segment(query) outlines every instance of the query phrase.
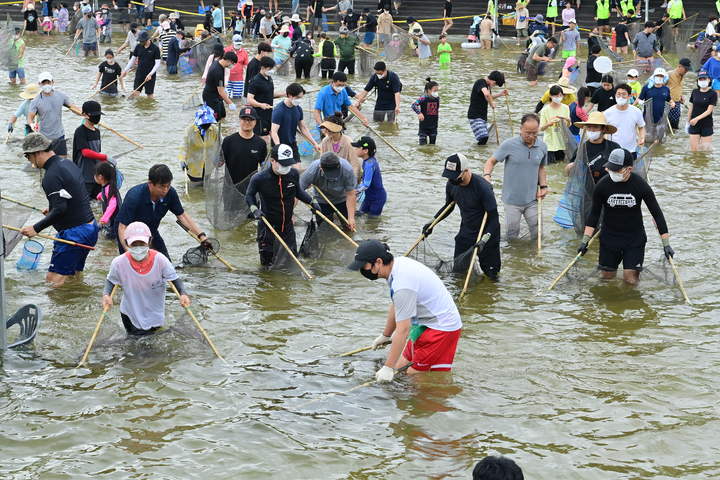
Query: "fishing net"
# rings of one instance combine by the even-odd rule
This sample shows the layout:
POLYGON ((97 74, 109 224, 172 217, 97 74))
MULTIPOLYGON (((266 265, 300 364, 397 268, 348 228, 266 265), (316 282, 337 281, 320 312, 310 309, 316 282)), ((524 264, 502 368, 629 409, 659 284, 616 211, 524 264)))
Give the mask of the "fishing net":
POLYGON ((374 73, 374 66, 377 60, 377 56, 375 53, 365 49, 358 49, 356 59, 356 65, 359 74, 364 75, 370 75, 374 73))
POLYGON ((199 88, 185 98, 182 105, 182 110, 194 110, 203 105, 204 103, 202 96, 202 88, 199 88))
POLYGON ((614 61, 618 62, 622 61, 622 57, 618 54, 610 49, 608 44, 604 38, 599 38, 599 43, 604 54, 605 55, 609 57, 614 61))
POLYGON ((560 226, 567 229, 574 228, 577 234, 580 235, 584 232, 585 223, 590 211, 592 204, 592 196, 594 189, 594 183, 589 166, 585 144, 583 142, 577 150, 573 167, 570 171, 567 183, 553 219, 560 226))
POLYGON ((660 44, 661 51, 666 54, 675 52, 675 44, 673 39, 672 26, 669 19, 662 27, 662 31, 658 36, 658 40, 660 44))
POLYGON ((692 67, 696 69, 700 68, 709 58, 712 53, 712 48, 713 42, 707 38, 703 38, 702 41, 696 41, 694 51, 687 56, 691 59, 692 67))
POLYGON ((189 66, 191 67, 194 72, 202 74, 203 73, 208 59, 212 54, 215 45, 218 44, 222 45, 222 42, 216 35, 211 38, 200 42, 191 47, 187 58, 189 66))
POLYGON ((564 151, 565 159, 569 159, 573 157, 576 153, 578 147, 578 143, 574 136, 570 130, 568 125, 562 122, 561 130, 561 134, 565 145, 564 151))
POLYGON ((204 187, 206 198, 206 215, 213 227, 219 230, 227 230, 235 228, 247 220, 249 209, 245 200, 245 195, 250 180, 255 173, 254 172, 238 183, 234 183, 231 175, 222 157, 222 150, 217 161, 207 160, 205 168, 204 187))
POLYGON ((18 68, 18 60, 16 48, 13 48, 14 34, 14 30, 9 13, 6 18, 6 21, 0 24, 0 68, 11 70, 18 68))
MULTIPOLYGON (((7 202, 2 202, 2 224, 21 228, 27 221, 30 215, 27 208, 11 204, 7 202)), ((3 253, 5 257, 10 254, 17 245, 23 239, 23 235, 19 232, 3 228, 2 231, 3 249, 3 253)))
POLYGON ((390 41, 386 43, 380 55, 387 62, 397 61, 403 55, 406 48, 410 43, 412 37, 404 30, 392 24, 392 33, 390 41))
POLYGON ((186 251, 182 258, 182 262, 183 266, 202 266, 207 264, 209 257, 213 255, 212 251, 216 254, 219 253, 220 245, 219 240, 212 238, 207 238, 203 243, 186 251))
POLYGON ((645 110, 644 113, 645 125, 646 131, 645 142, 648 146, 655 142, 662 143, 664 139, 668 126, 669 120, 668 121, 669 104, 665 103, 664 105, 663 112, 659 120, 656 123, 654 117, 653 99, 648 99, 644 105, 645 110))
MULTIPOLYGON (((677 34, 675 38, 675 51, 679 58, 687 57, 693 54, 694 47, 694 43, 691 39, 697 32, 697 24, 698 16, 696 15, 690 17, 678 25, 677 34)), ((695 68, 700 67, 697 64, 695 68)))
MULTIPOLYGON (((440 274, 466 274, 475 249, 475 244, 462 253, 455 257, 442 255, 434 248, 427 237, 410 253, 409 257, 418 261, 440 274)), ((478 275, 482 273, 478 261, 473 264, 473 272, 478 275)))

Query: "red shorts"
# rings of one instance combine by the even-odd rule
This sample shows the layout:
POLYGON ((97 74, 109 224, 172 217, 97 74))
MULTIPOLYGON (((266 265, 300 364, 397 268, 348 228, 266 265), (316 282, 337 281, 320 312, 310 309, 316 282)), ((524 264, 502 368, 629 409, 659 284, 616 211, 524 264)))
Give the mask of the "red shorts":
POLYGON ((402 356, 410 361, 414 362, 413 369, 420 371, 447 371, 451 370, 459 338, 461 334, 461 330, 452 331, 447 332, 427 328, 415 342, 408 341, 402 356))

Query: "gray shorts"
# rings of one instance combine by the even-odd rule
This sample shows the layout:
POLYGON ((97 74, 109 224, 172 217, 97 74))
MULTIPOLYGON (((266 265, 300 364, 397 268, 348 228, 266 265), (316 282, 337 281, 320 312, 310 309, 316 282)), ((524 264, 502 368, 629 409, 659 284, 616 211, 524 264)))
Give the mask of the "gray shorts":
POLYGON ((528 35, 528 28, 526 27, 527 28, 516 29, 516 35, 519 37, 527 37, 528 35))

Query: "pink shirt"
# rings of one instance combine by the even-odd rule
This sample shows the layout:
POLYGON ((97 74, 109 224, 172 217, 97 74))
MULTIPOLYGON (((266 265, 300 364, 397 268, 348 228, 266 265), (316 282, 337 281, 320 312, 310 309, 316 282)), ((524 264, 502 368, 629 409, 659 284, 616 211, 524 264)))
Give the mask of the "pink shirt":
MULTIPOLYGON (((102 216, 100 220, 103 223, 107 224, 110 220, 115 212, 117 208, 117 198, 118 197, 114 196, 109 199, 107 207, 102 216)), ((106 197, 109 196, 109 184, 102 188, 105 190, 106 197)), ((102 200, 102 193, 97 194, 97 200, 102 200)))
POLYGON ((562 9, 562 19, 564 27, 569 25, 569 21, 576 18, 575 14, 575 10, 572 8, 569 9, 566 8, 562 9))
POLYGON ((233 68, 229 71, 229 77, 225 80, 235 82, 244 80, 245 73, 245 69, 249 61, 249 57, 247 52, 244 48, 236 49, 231 45, 225 48, 225 52, 235 52, 238 58, 238 61, 233 68))

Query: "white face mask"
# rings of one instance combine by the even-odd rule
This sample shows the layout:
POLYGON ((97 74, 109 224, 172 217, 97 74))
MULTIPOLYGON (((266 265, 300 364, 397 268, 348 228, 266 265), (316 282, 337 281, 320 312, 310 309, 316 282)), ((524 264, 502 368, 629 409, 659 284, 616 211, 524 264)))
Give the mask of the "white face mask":
POLYGON ((560 104, 562 102, 563 98, 563 96, 559 96, 557 97, 551 97, 553 103, 560 104))
POLYGON ((340 93, 343 89, 345 87, 340 87, 332 85, 334 86, 332 86, 333 89, 336 93, 340 93))
POLYGON ((627 104, 628 103, 628 99, 624 97, 616 97, 615 100, 617 105, 623 106, 627 104))
POLYGON ((654 81, 655 85, 662 85, 664 82, 664 77, 654 77, 654 81))
POLYGON ((43 93, 51 93, 54 89, 53 85, 47 84, 46 85, 42 85, 41 90, 42 88, 43 93))
POLYGON ((612 181, 617 183, 618 182, 622 182, 624 178, 624 174, 620 172, 609 171, 608 173, 612 181))
POLYGON ((588 139, 589 140, 593 141, 596 140, 600 138, 602 134, 602 132, 598 131, 587 131, 586 135, 588 139))
POLYGON ((707 80, 699 80, 698 83, 698 87, 701 88, 707 88, 709 85, 709 81, 707 80))
POLYGON ((287 175, 290 172, 292 168, 291 166, 283 166, 279 165, 277 168, 276 173, 281 176, 287 175))
POLYGON ((376 74, 377 78, 379 79, 383 79, 385 76, 385 74, 376 74))
POLYGON ((143 261, 148 255, 149 250, 149 246, 134 246, 129 248, 130 253, 133 259, 137 261, 143 261))
POLYGON ((439 98, 439 92, 431 92, 431 96, 435 98, 439 98))
POLYGON ((301 99, 299 98, 295 98, 291 99, 292 106, 300 106, 301 104, 301 99))

